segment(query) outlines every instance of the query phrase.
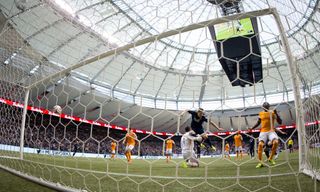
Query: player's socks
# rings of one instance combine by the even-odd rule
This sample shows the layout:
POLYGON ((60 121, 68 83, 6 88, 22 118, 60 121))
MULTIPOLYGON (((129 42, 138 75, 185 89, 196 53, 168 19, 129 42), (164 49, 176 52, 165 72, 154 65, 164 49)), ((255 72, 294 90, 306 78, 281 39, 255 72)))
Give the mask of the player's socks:
POLYGON ((127 153, 129 154, 129 162, 131 162, 131 152, 127 153))
POLYGON ((199 143, 196 148, 197 148, 197 158, 200 158, 201 149, 199 143))
POLYGON ((262 157, 263 147, 263 143, 259 143, 258 148, 258 158, 261 162, 262 161, 262 157))
POLYGON ((212 145, 211 144, 211 149, 214 151, 216 151, 216 148, 212 145))
POLYGON ((129 163, 127 164, 131 164, 132 162, 132 160, 130 156, 129 157, 129 158, 127 162, 129 163))
POLYGON ((128 162, 130 160, 129 153, 130 152, 126 152, 125 155, 127 159, 128 162))
POLYGON ((278 141, 274 140, 273 143, 270 156, 269 159, 273 159, 273 157, 275 154, 278 147, 278 141))

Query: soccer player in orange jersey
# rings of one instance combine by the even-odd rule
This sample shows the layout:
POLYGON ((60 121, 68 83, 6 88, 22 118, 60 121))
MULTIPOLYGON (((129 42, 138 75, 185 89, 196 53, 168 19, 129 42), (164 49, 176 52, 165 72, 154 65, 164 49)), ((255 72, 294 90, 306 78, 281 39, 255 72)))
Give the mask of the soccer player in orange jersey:
POLYGON ((229 143, 226 143, 225 146, 225 159, 227 155, 229 159, 231 159, 230 156, 230 148, 229 143))
POLYGON ((175 145, 175 143, 170 137, 166 142, 166 162, 168 163, 170 159, 171 161, 171 157, 173 153, 173 145, 175 145))
POLYGON ((256 168, 260 168, 263 167, 262 158, 262 154, 264 145, 267 144, 267 141, 271 141, 272 143, 271 155, 269 156, 268 160, 271 165, 275 165, 275 160, 274 162, 273 158, 275 154, 279 143, 277 134, 275 132, 274 123, 275 119, 281 125, 282 121, 276 110, 270 111, 269 112, 270 105, 268 102, 264 102, 262 107, 264 108, 264 111, 260 112, 259 114, 259 118, 256 124, 251 128, 248 129, 251 130, 257 127, 261 124, 261 129, 259 137, 258 152, 258 157, 259 161, 260 161, 256 167, 256 168))
POLYGON ((123 140, 123 144, 126 144, 125 153, 125 155, 129 164, 130 163, 132 162, 131 157, 131 152, 135 145, 135 141, 137 138, 136 134, 135 134, 131 128, 129 128, 129 130, 125 137, 124 142, 123 140))
POLYGON ((114 160, 115 156, 116 145, 117 145, 115 141, 112 140, 111 145, 111 159, 114 160))
POLYGON ((242 160, 242 143, 243 139, 241 135, 241 133, 239 130, 236 135, 234 137, 235 148, 236 156, 236 160, 239 160, 239 152, 240 154, 240 160, 242 160))

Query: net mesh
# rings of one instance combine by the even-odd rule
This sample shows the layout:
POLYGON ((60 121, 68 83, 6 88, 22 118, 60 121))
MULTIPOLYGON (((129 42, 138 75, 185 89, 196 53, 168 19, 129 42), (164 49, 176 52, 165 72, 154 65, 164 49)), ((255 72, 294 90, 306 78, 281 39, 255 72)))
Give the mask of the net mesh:
MULTIPOLYGON (((302 108, 296 110, 294 101, 292 79, 288 69, 285 50, 281 41, 272 42, 273 38, 279 39, 279 30, 271 34, 264 20, 275 22, 269 11, 246 13, 224 18, 220 21, 204 19, 200 24, 193 24, 198 10, 190 11, 190 18, 184 23, 169 21, 163 12, 155 12, 167 29, 147 29, 152 28, 122 1, 95 2, 95 10, 80 6, 76 13, 64 10, 54 1, 29 1, 25 4, 19 1, 1 1, 2 17, 6 18, 0 36, 1 79, 0 102, 0 164, 39 178, 44 182, 51 182, 81 190, 92 191, 208 191, 216 190, 227 191, 318 191, 319 187, 318 181, 301 174, 301 170, 315 178, 319 177, 319 87, 317 47, 313 38, 295 36, 289 41, 298 71, 297 75, 301 81, 302 108), (199 107, 205 108, 207 118, 226 130, 221 132, 206 123, 205 129, 216 150, 212 150, 207 145, 202 150, 199 168, 183 168, 180 141, 184 128, 190 124, 190 115, 181 109, 195 110, 199 107), (258 131, 246 131, 255 124, 264 101, 271 102, 271 109, 276 109, 283 120, 282 125, 276 125, 286 134, 279 134, 279 143, 277 166, 271 166, 267 163, 265 169, 255 169, 257 162, 258 131), (268 37, 264 43, 270 38, 270 45, 261 48, 261 56, 252 49, 240 58, 230 58, 222 51, 221 56, 208 50, 215 49, 213 41, 226 46, 230 31, 242 30, 237 25, 241 18, 257 17, 259 28, 252 37, 241 37, 245 45, 253 46, 255 37, 268 37), (239 72, 247 69, 239 63, 252 55, 262 59, 263 64, 263 78, 255 84, 239 72), (133 128, 137 135, 132 164, 128 164, 124 154, 125 148, 124 141, 128 128, 133 128), (234 136, 238 130, 242 131, 243 143, 243 159, 238 159, 233 155, 229 158, 225 149, 227 142, 231 149, 229 153, 234 154, 234 136), (227 22, 222 39, 212 40, 209 28, 216 22, 227 22), (234 79, 231 83, 217 63, 222 58, 235 66, 234 79), (166 142, 171 137, 175 143, 173 159, 166 162, 166 142), (296 127, 296 111, 304 113, 306 127, 296 127), (24 106, 26 110, 24 136, 21 144, 21 130, 24 106), (111 141, 116 142, 115 159, 111 159, 111 141), (53 111, 55 105, 62 107, 62 115, 53 111), (102 19, 102 6, 111 8, 102 19), (253 143, 253 159, 250 155, 250 139, 253 143), (95 20, 85 19, 84 14, 92 15, 95 20), (26 93, 28 97, 28 106, 23 105, 26 93), (23 160, 19 152, 19 146, 23 146, 23 160), (102 26, 110 27, 104 36, 102 26), (301 39, 305 40, 306 46, 297 44, 301 39), (232 82, 250 86, 231 86, 232 82), (298 139, 298 134, 302 134, 304 145, 298 139), (133 20, 140 21, 139 25, 134 24, 133 20), (287 144, 292 138, 293 146, 287 144), (78 67, 69 70, 75 63, 78 67)), ((146 1, 148 8, 166 6, 153 1, 146 1)), ((185 2, 178 9, 189 10, 192 4, 185 2)), ((319 35, 318 28, 314 27, 315 33, 319 35)))

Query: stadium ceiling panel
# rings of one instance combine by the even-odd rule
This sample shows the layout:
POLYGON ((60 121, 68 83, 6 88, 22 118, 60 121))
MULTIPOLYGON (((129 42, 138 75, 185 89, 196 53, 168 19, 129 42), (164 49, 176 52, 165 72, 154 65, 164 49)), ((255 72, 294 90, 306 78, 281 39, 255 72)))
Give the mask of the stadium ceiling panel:
MULTIPOLYGON (((13 6, 14 1, 1 1, 1 10, 6 17, 11 18, 11 25, 30 46, 50 63, 41 75, 49 74, 48 68, 62 69, 68 67, 83 60, 117 47, 125 45, 146 37, 195 23, 221 17, 221 13, 218 8, 204 0, 185 0, 175 1, 155 0, 151 1, 139 0, 132 1, 118 0, 105 1, 101 0, 55 0, 51 1, 29 0, 22 11, 13 6)), ((145 98, 149 106, 163 108, 164 99, 168 100, 172 109, 181 109, 187 106, 193 106, 186 102, 209 103, 219 102, 222 98, 237 99, 252 97, 251 87, 229 89, 231 85, 222 69, 217 56, 214 44, 209 34, 209 30, 206 27, 199 29, 162 39, 158 41, 145 44, 107 58, 102 59, 75 70, 74 74, 78 79, 88 81, 93 84, 107 96, 118 96, 128 101, 135 102, 137 97, 141 96, 145 98)), ((246 12, 276 7, 284 24, 285 30, 295 57, 308 68, 315 68, 315 74, 319 74, 320 68, 313 60, 319 58, 316 48, 319 44, 320 35, 319 30, 320 16, 318 11, 319 1, 313 0, 286 1, 280 0, 243 0, 243 7, 246 12), (303 59, 309 54, 313 54, 311 58, 303 59)), ((285 55, 279 41, 279 33, 274 20, 271 16, 258 17, 263 67, 263 72, 268 80, 256 85, 256 93, 260 96, 282 92, 287 93, 291 90, 286 89, 291 83, 287 78, 289 74, 285 62, 285 55)), ((29 63, 27 68, 30 72, 37 65, 29 63)))

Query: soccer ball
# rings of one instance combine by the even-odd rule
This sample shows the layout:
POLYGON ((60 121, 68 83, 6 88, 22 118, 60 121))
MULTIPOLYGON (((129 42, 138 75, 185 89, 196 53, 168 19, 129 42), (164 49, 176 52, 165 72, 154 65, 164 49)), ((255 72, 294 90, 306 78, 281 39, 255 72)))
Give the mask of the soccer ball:
POLYGON ((53 108, 53 112, 55 112, 59 114, 63 113, 62 112, 62 110, 61 106, 57 105, 56 104, 53 108))

